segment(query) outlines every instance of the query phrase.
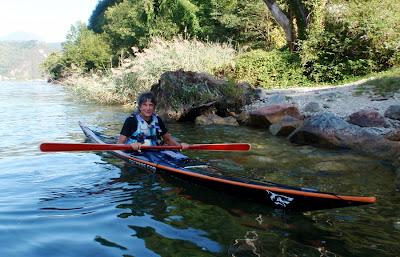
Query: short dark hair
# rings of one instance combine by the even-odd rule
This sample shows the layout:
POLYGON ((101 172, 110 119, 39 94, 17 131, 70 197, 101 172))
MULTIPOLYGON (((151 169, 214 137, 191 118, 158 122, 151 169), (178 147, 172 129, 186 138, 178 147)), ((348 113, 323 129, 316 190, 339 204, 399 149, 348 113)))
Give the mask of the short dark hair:
POLYGON ((145 92, 139 95, 137 102, 139 108, 143 103, 144 103, 148 101, 149 101, 155 105, 157 105, 157 102, 155 97, 153 93, 149 91, 150 92, 145 92))

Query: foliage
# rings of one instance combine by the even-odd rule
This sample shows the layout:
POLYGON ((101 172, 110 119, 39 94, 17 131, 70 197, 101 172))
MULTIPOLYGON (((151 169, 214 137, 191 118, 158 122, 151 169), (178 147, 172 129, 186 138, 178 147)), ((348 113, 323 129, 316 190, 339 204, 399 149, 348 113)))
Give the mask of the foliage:
POLYGON ((150 31, 150 22, 152 17, 154 16, 153 7, 147 0, 131 1, 126 0, 110 8, 108 8, 105 14, 105 24, 103 29, 108 38, 114 53, 129 51, 134 46, 144 47, 147 43, 150 31))
POLYGON ((65 66, 65 62, 63 56, 61 52, 54 52, 49 55, 41 65, 42 69, 46 71, 51 79, 57 79, 62 77, 65 66))
POLYGON ((308 41, 303 43, 301 55, 303 64, 307 75, 313 80, 317 82, 326 81, 336 81, 344 79, 348 76, 363 75, 376 70, 376 63, 374 60, 374 50, 371 40, 366 35, 365 29, 361 26, 353 26, 347 22, 340 22, 329 19, 326 20, 325 31, 316 35, 311 35, 308 41))
POLYGON ((124 0, 100 0, 97 4, 91 15, 89 19, 88 29, 92 30, 97 33, 102 33, 103 31, 102 27, 105 23, 104 18, 105 12, 108 8, 113 6, 123 1, 124 0))
POLYGON ((383 14, 380 1, 373 0, 366 4, 356 1, 338 1, 339 3, 329 5, 325 17, 323 29, 311 31, 309 39, 303 42, 301 52, 302 63, 308 76, 313 80, 318 82, 323 81, 338 81, 348 78, 346 77, 365 75, 371 72, 383 70, 399 63, 399 57, 398 53, 400 38, 400 31, 392 29, 400 26, 400 21, 394 7, 400 8, 400 4, 387 0, 385 1, 388 6, 383 14))
POLYGON ((282 30, 276 23, 263 1, 253 0, 244 1, 240 0, 236 1, 228 1, 224 3, 216 0, 211 1, 214 7, 208 17, 205 17, 216 25, 209 27, 213 30, 204 35, 204 37, 213 39, 215 41, 231 41, 236 44, 242 45, 251 48, 258 48, 271 49, 283 46, 285 43, 284 34, 282 30))
POLYGON ((107 42, 103 36, 96 34, 91 30, 87 29, 86 25, 82 24, 77 24, 76 28, 73 26, 69 35, 67 35, 67 40, 63 46, 65 58, 67 60, 67 64, 72 65, 76 65, 80 69, 86 72, 94 70, 104 70, 110 64, 111 54, 111 50, 107 42))
POLYGON ((283 88, 293 86, 307 85, 309 83, 303 73, 298 55, 293 54, 286 50, 273 50, 271 51, 255 50, 240 55, 235 58, 235 67, 225 67, 219 71, 227 76, 237 80, 248 82, 252 85, 257 87, 272 88, 283 88))
POLYGON ((355 77, 387 69, 393 66, 400 66, 400 29, 400 17, 396 12, 400 7, 400 2, 391 0, 369 0, 367 5, 364 1, 354 0, 263 0, 100 0, 90 19, 90 29, 81 24, 72 27, 63 48, 63 55, 52 54, 43 66, 54 77, 63 77, 72 70, 88 74, 100 71, 105 73, 104 83, 109 83, 106 91, 119 96, 110 101, 127 102, 139 92, 147 89, 158 80, 163 72, 182 68, 186 70, 197 71, 215 72, 237 81, 245 81, 257 86, 269 88, 284 87, 350 80, 355 77), (293 31, 300 40, 297 54, 291 54, 286 50, 280 50, 285 44, 285 34, 268 9, 266 2, 277 3, 285 15, 290 18, 293 31), (227 42, 244 52, 234 59, 235 52, 232 48, 222 45, 203 42, 227 42), (177 39, 177 35, 189 40, 177 39))
POLYGON ((91 78, 86 78, 80 81, 78 86, 74 89, 89 99, 100 99, 105 103, 118 103, 127 104, 132 103, 141 92, 149 90, 153 84, 157 82, 162 74, 167 71, 182 69, 186 70, 202 72, 212 72, 217 67, 232 61, 235 55, 235 50, 226 45, 211 43, 204 43, 197 40, 185 40, 181 38, 175 38, 171 41, 167 41, 159 38, 154 38, 150 41, 149 48, 145 49, 140 53, 136 53, 136 57, 125 59, 121 67, 112 69, 108 76, 101 79, 94 73, 91 78))
POLYGON ((121 2, 115 1, 104 1, 98 4, 98 8, 92 17, 103 17, 98 19, 92 18, 90 27, 97 32, 102 32, 108 37, 115 55, 128 53, 132 54, 131 47, 135 46, 141 48, 147 47, 150 37, 160 36, 166 39, 170 39, 178 35, 183 35, 187 38, 196 38, 216 42, 230 42, 248 47, 272 47, 282 44, 283 39, 281 31, 276 24, 262 0, 229 0, 225 1, 211 0, 126 0, 121 2))
POLYGON ((63 52, 62 54, 54 54, 49 56, 42 66, 52 79, 59 79, 69 74, 70 72, 75 71, 86 73, 92 71, 105 71, 111 63, 111 49, 103 35, 96 34, 87 28, 85 24, 78 23, 72 26, 66 38, 67 40, 62 44, 63 52))

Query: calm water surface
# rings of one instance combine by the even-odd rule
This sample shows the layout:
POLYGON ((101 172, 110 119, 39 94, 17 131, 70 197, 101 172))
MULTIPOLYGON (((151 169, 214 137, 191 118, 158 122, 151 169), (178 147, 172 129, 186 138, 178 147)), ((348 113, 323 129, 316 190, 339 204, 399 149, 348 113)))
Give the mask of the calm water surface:
POLYGON ((126 166, 106 153, 41 153, 38 149, 39 144, 44 141, 85 142, 78 124, 79 120, 111 135, 117 134, 129 110, 80 102, 61 87, 39 82, 0 82, 0 135, 1 139, 0 156, 0 256, 40 257, 45 256, 275 256, 400 256, 400 197, 394 185, 394 167, 378 160, 343 151, 329 151, 308 147, 295 147, 280 139, 270 137, 266 131, 246 128, 214 127, 198 127, 188 124, 169 124, 169 128, 178 139, 190 143, 235 142, 250 142, 254 148, 248 153, 228 153, 190 152, 191 156, 207 160, 235 175, 294 185, 300 185, 343 194, 374 195, 378 197, 378 204, 368 206, 301 213, 289 213, 237 199, 180 181, 165 180, 162 176, 126 166))

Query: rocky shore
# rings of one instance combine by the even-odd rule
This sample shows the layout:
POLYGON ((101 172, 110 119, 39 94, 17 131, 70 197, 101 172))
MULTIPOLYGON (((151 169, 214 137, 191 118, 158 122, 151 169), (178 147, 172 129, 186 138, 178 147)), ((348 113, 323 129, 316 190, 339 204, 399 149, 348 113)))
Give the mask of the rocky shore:
MULTIPOLYGON (((223 89, 229 86, 229 82, 215 78, 208 74, 180 71, 164 73, 158 84, 154 85, 152 89, 161 103, 161 114, 167 119, 172 119, 176 121, 184 121, 191 120, 200 125, 218 124, 223 125, 241 125, 252 126, 266 129, 275 136, 285 137, 294 144, 309 144, 317 147, 344 148, 386 160, 400 167, 400 92, 393 92, 387 96, 375 95, 372 90, 368 90, 368 80, 340 86, 313 88, 301 88, 282 90, 273 90, 255 89, 244 83, 235 86, 243 97, 232 99, 232 93, 228 96, 223 89), (191 100, 171 109, 171 92, 182 92, 182 90, 192 93, 191 100), (205 91, 210 97, 204 98, 205 91), (360 91, 360 84, 364 85, 360 91)), ((190 96, 182 94, 181 98, 190 96)))
POLYGON ((284 136, 294 144, 309 144, 322 147, 337 148, 349 148, 361 153, 371 155, 386 160, 393 161, 396 165, 400 163, 400 92, 396 92, 388 96, 375 95, 368 92, 360 93, 358 86, 366 81, 335 87, 313 88, 302 88, 286 90, 259 90, 260 99, 244 107, 244 111, 249 114, 249 125, 266 126, 273 135, 284 136), (275 116, 280 113, 279 117, 275 116), (264 123, 261 121, 265 118, 264 123))

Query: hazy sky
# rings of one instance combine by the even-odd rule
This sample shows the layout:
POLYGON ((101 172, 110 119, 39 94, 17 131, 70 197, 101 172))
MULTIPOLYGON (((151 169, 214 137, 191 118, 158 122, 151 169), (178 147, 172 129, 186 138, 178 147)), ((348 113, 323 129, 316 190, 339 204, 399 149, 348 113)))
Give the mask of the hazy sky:
POLYGON ((49 42, 61 42, 65 40, 65 36, 71 25, 76 23, 78 21, 82 21, 86 23, 97 4, 98 0, 6 0, 0 0, 0 37, 4 36, 11 33, 21 31, 34 34, 38 36, 43 40, 49 42))

